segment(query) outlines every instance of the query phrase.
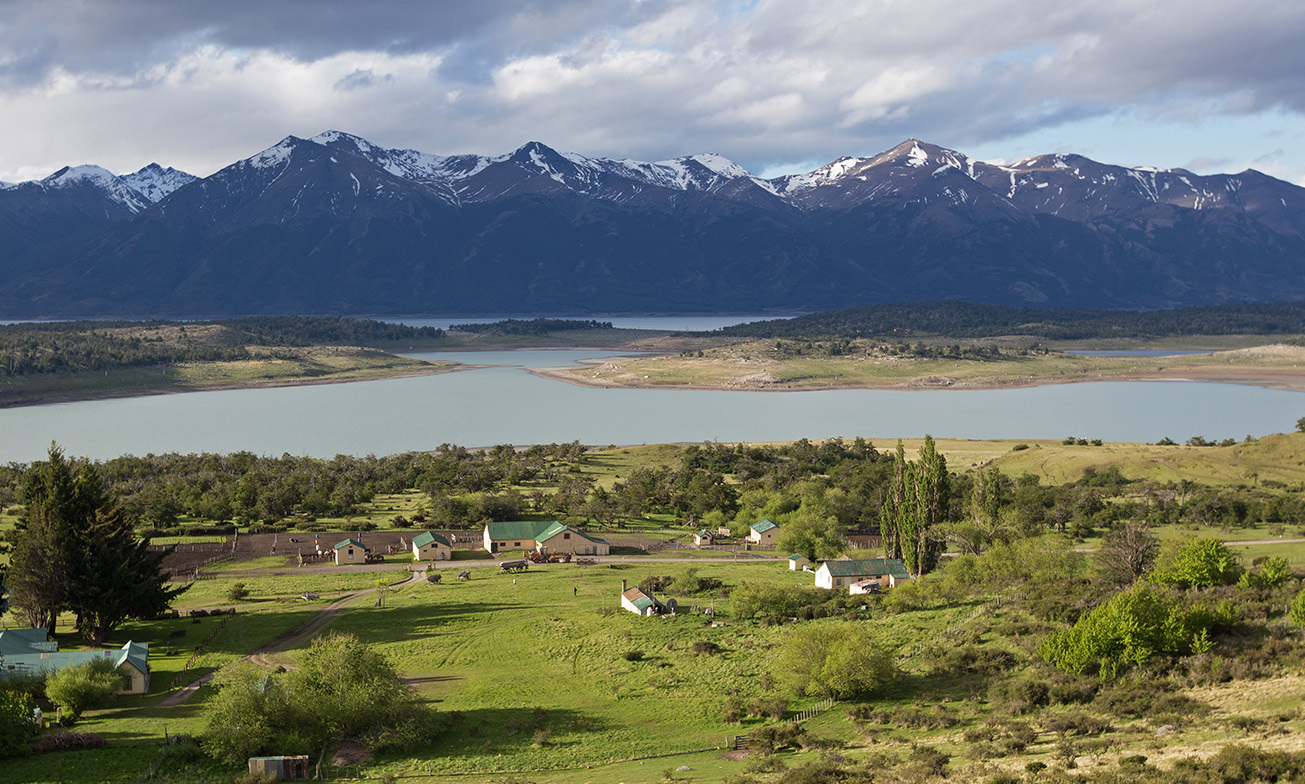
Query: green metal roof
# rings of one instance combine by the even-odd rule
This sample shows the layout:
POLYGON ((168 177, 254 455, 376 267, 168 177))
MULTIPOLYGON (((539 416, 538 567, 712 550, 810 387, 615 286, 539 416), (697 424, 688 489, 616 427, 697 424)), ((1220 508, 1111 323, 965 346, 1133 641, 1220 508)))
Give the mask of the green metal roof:
POLYGON ((565 532, 575 533, 578 537, 596 543, 606 544, 606 542, 591 536, 572 527, 559 523, 554 523, 546 529, 538 533, 534 538, 539 542, 544 542, 556 536, 565 532))
POLYGON ((844 560, 828 561, 824 563, 822 568, 827 568, 831 576, 844 577, 863 577, 885 575, 890 575, 897 579, 910 579, 909 573, 902 562, 897 559, 885 559, 853 560, 844 560))
POLYGON ((123 663, 129 662, 142 673, 148 673, 148 646, 144 643, 128 642, 119 650, 97 650, 34 652, 20 654, 6 655, 4 659, 4 667, 0 674, 0 678, 12 671, 26 672, 39 671, 52 672, 66 668, 78 666, 98 659, 111 658, 115 667, 121 667, 123 663))
POLYGON ((636 609, 643 610, 659 604, 655 599, 649 596, 639 588, 635 587, 628 590, 622 594, 623 598, 630 602, 636 609))
POLYGON ((760 533, 780 527, 775 523, 768 519, 764 519, 755 523, 750 526, 753 531, 760 533))
POLYGON ((806 556, 799 554, 792 554, 788 560, 792 561, 794 560, 806 558, 806 556))
POLYGON ((429 532, 424 532, 417 536, 412 540, 412 544, 418 547, 424 547, 433 543, 449 547, 451 546, 447 539, 440 535, 429 532))
POLYGON ((37 629, 16 629, 0 630, 0 655, 9 656, 29 653, 52 652, 58 650, 58 643, 47 640, 48 634, 45 628, 37 629))
POLYGON ((486 524, 486 530, 491 540, 534 540, 543 532, 561 524, 554 521, 505 521, 503 522, 490 522, 486 524))
POLYGON ((369 548, 354 539, 350 538, 342 541, 334 545, 333 549, 339 550, 349 546, 355 546, 367 551, 369 548))

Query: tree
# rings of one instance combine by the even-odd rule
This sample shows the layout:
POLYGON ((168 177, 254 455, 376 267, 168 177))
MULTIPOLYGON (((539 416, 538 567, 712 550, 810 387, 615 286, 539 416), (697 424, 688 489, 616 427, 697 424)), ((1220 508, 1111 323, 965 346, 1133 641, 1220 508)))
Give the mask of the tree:
POLYGON ((1191 540, 1175 551, 1171 551, 1154 570, 1151 577, 1153 582, 1184 588, 1230 585, 1236 583, 1242 572, 1239 556, 1215 537, 1204 537, 1191 540))
POLYGON ((948 515, 950 484, 945 458, 938 452, 932 436, 926 435, 920 450, 919 462, 913 463, 906 461, 903 446, 899 439, 895 456, 894 473, 881 515, 881 532, 887 557, 901 559, 911 574, 917 577, 933 569, 941 550, 942 526, 948 515))
POLYGON ((104 491, 101 477, 90 464, 69 462, 56 444, 51 444, 46 461, 34 463, 25 476, 22 496, 27 510, 15 529, 16 543, 13 550, 8 576, 13 604, 20 609, 33 628, 45 628, 52 632, 59 613, 66 608, 71 591, 71 580, 77 568, 78 557, 77 548, 97 509, 104 504, 104 491))
POLYGON ((846 546, 842 528, 837 518, 831 514, 822 515, 813 510, 800 509, 783 517, 781 521, 780 533, 776 541, 778 549, 787 553, 800 553, 815 561, 834 558, 843 552, 846 546))
POLYGON ((776 664, 777 670, 788 686, 798 695, 821 694, 840 699, 865 697, 880 691, 890 684, 897 674, 893 651, 882 641, 877 639, 866 625, 851 622, 802 625, 794 628, 784 642, 784 648, 776 664))
POLYGON ((1160 548, 1159 541, 1145 521, 1128 521, 1107 533, 1096 555, 1098 572, 1103 578, 1115 583, 1133 583, 1152 567, 1160 548))
POLYGON ((166 610, 172 599, 189 586, 169 587, 167 575, 161 569, 163 554, 149 552, 147 543, 136 535, 133 524, 125 518, 120 508, 95 512, 88 528, 81 536, 76 552, 77 562, 69 581, 70 589, 67 605, 76 615, 78 628, 89 643, 102 645, 117 627, 129 618, 145 619, 157 616, 166 610))
POLYGON ((108 704, 125 685, 125 676, 115 669, 115 661, 109 657, 102 657, 80 665, 59 669, 47 676, 45 684, 46 696, 55 704, 60 707, 69 718, 76 720, 86 710, 108 704))
POLYGON ((219 670, 213 681, 218 693, 206 706, 208 725, 202 736, 201 747, 212 757, 237 762, 282 745, 282 751, 308 751, 313 741, 300 737, 290 737, 297 722, 292 714, 289 694, 282 684, 275 681, 265 670, 246 660, 239 660, 219 670))
POLYGON ((996 467, 991 467, 976 473, 966 511, 961 520, 948 524, 944 530, 944 538, 960 547, 963 552, 979 555, 999 537, 1001 531, 1006 525, 1006 521, 1001 514, 1002 476, 996 467))
POLYGON ((298 668, 289 673, 271 673, 244 661, 223 668, 215 682, 219 694, 208 704, 208 725, 200 741, 207 754, 234 762, 262 752, 294 750, 323 752, 332 741, 355 737, 373 749, 397 748, 420 739, 428 730, 427 713, 386 658, 350 634, 333 634, 314 639, 310 648, 301 655, 298 668))

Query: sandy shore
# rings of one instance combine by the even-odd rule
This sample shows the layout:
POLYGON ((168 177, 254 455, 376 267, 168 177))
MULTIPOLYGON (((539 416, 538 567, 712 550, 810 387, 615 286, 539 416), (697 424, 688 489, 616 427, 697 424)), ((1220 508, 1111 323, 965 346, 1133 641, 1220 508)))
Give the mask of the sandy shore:
POLYGON ((1237 384, 1295 391, 1305 391, 1305 369, 1223 366, 1150 369, 1117 373, 1089 373, 1073 376, 1043 376, 975 378, 957 378, 934 375, 879 382, 834 382, 814 384, 786 384, 778 382, 740 383, 736 378, 717 384, 666 384, 648 383, 626 378, 606 378, 597 381, 577 375, 574 368, 535 368, 530 371, 538 376, 585 387, 674 390, 790 392, 847 389, 888 390, 965 390, 1010 389, 1074 383, 1138 381, 1196 382, 1237 384))

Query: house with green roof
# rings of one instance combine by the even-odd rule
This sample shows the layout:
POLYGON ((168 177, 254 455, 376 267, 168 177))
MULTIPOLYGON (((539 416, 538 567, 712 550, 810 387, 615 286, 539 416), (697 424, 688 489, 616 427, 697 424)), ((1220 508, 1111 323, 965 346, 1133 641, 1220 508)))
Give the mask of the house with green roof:
MULTIPOLYGON (((901 560, 882 558, 880 559, 857 560, 843 559, 824 562, 815 572, 815 584, 819 587, 831 589, 850 589, 853 584, 863 583, 869 580, 875 580, 881 589, 891 588, 902 582, 910 580, 910 574, 901 560)), ((861 592, 865 592, 869 586, 863 586, 861 592)))
POLYGON ((768 519, 763 519, 751 525, 747 540, 755 544, 766 546, 773 546, 781 528, 775 523, 768 519))
POLYGON ((696 546, 711 546, 714 542, 715 536, 715 532, 707 529, 703 529, 693 534, 693 541, 696 546))
POLYGON ((451 560, 451 545, 445 537, 426 531, 416 536, 412 541, 413 556, 415 561, 451 560))
POLYGON ((366 562, 370 550, 359 541, 353 538, 349 538, 338 543, 333 547, 336 565, 361 564, 366 562))
POLYGON ((608 555, 611 547, 607 542, 555 521, 508 521, 487 523, 484 530, 484 548, 492 554, 520 550, 535 550, 547 554, 555 553, 583 555, 608 555))
POLYGON ((59 651, 57 642, 48 642, 46 629, 17 629, 0 632, 0 645, 3 652, 3 660, 0 664, 0 680, 15 675, 41 675, 103 659, 113 660, 115 669, 127 678, 127 686, 118 693, 129 694, 144 694, 149 690, 150 676, 147 644, 130 641, 119 649, 59 651))
POLYGON ((810 563, 810 559, 801 554, 793 554, 788 558, 789 570, 802 571, 808 570, 810 563))

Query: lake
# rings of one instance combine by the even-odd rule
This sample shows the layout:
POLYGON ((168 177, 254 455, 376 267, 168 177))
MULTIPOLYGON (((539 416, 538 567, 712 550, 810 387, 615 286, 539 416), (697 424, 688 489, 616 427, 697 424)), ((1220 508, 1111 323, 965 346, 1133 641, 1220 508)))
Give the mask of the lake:
POLYGON ((771 392, 612 389, 586 388, 533 376, 521 365, 554 366, 612 355, 610 351, 516 351, 418 355, 502 366, 422 377, 316 386, 202 392, 0 409, 0 462, 42 459, 53 439, 71 455, 105 459, 124 454, 249 451, 269 455, 387 454, 436 448, 443 443, 477 446, 578 441, 594 445, 720 441, 767 441, 861 436, 882 441, 900 436, 1050 438, 1077 437, 1153 442, 1167 436, 1181 442, 1196 434, 1215 440, 1288 431, 1305 412, 1305 393, 1223 384, 1176 382, 1128 382, 1072 384, 1008 390, 835 391, 771 392))

